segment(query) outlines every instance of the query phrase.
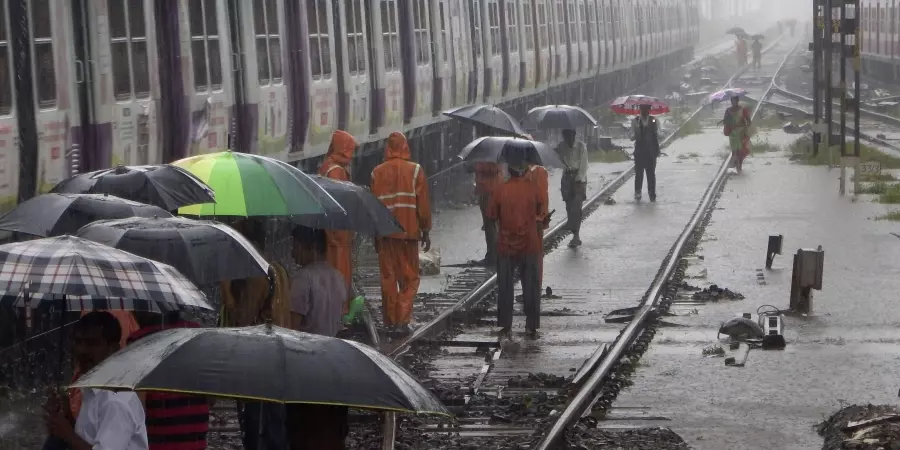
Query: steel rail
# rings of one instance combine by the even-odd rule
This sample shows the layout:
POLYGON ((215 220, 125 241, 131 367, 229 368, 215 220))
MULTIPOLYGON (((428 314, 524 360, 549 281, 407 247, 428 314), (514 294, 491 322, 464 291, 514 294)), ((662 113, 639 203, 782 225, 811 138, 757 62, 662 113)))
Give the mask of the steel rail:
MULTIPOLYGON (((862 108, 859 109, 862 116, 867 116, 882 122, 888 123, 892 125, 900 127, 900 119, 874 111, 862 108)), ((794 100, 807 103, 812 103, 815 101, 810 98, 788 90, 782 86, 776 84, 775 87, 776 92, 794 100)), ((839 102, 833 102, 833 106, 840 106, 839 102)))
MULTIPOLYGON (((725 159, 715 177, 708 187, 695 213, 673 246, 668 257, 663 262, 664 269, 654 280, 639 309, 633 318, 608 349, 598 366, 535 448, 537 450, 549 450, 563 435, 566 429, 581 418, 584 412, 594 404, 603 386, 603 382, 647 324, 648 319, 655 316, 653 313, 658 305, 662 293, 668 281, 674 273, 680 262, 680 256, 694 231, 707 212, 727 178, 728 169, 732 162, 732 154, 725 159)), ((772 81, 761 98, 768 98, 774 86, 774 82, 788 58, 798 46, 799 42, 787 53, 772 76, 772 81)), ((753 112, 751 118, 757 114, 763 102, 759 102, 753 112)), ((730 86, 739 74, 735 74, 726 86, 730 86)), ((765 50, 770 50, 781 40, 779 39, 765 50)))

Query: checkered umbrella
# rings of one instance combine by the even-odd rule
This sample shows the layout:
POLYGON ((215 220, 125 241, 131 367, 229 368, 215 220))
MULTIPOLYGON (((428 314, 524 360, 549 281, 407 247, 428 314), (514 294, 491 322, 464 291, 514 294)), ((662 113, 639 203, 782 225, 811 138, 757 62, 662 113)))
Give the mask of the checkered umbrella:
POLYGON ((67 235, 4 245, 0 246, 0 293, 10 297, 26 291, 32 296, 27 306, 19 299, 19 306, 37 307, 43 302, 65 299, 67 311, 116 309, 139 311, 164 312, 179 309, 185 310, 212 309, 205 297, 193 284, 171 266, 144 258, 91 241, 67 235))

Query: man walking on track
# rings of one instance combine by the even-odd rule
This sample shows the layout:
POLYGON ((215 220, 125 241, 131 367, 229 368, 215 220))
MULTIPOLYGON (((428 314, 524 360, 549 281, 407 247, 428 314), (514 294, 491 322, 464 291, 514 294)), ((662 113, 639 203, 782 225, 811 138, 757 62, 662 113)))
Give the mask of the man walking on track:
MULTIPOLYGON (((349 182, 351 181, 350 173, 348 169, 357 145, 355 139, 348 133, 338 129, 333 135, 329 152, 319 170, 319 175, 335 180, 349 182)), ((351 251, 352 235, 350 231, 335 230, 326 232, 327 240, 327 259, 330 264, 343 275, 346 281, 348 296, 352 282, 351 251)), ((349 297, 344 303, 343 310, 345 314, 349 308, 349 297)))
POLYGON ((729 143, 735 168, 739 174, 742 172, 742 165, 744 160, 750 153, 750 139, 752 122, 750 117, 752 113, 746 106, 740 105, 739 101, 739 97, 731 97, 731 106, 726 111, 723 119, 724 127, 723 133, 729 137, 729 143))
POLYGON ((632 120, 631 129, 631 140, 635 142, 634 146, 635 182, 635 192, 634 197, 636 202, 640 201, 642 197, 643 180, 645 175, 647 179, 647 189, 651 203, 656 201, 656 183, 655 172, 657 160, 660 154, 660 146, 658 138, 658 125, 656 119, 649 114, 652 105, 640 105, 640 115, 632 120))
POLYGON ((486 255, 482 263, 487 266, 493 266, 495 262, 496 234, 496 224, 488 218, 486 213, 489 200, 493 192, 503 181, 503 177, 501 173, 500 167, 497 163, 487 162, 474 162, 475 183, 476 181, 475 190, 479 201, 479 205, 482 215, 483 228, 487 250, 486 255))
POLYGON ((538 256, 538 288, 540 289, 542 285, 543 246, 542 237, 550 222, 552 213, 548 212, 549 204, 549 176, 547 170, 542 166, 536 163, 532 162, 528 166, 525 176, 526 180, 533 182, 538 191, 541 207, 539 216, 540 222, 538 225, 538 235, 541 239, 541 252, 538 256))
POLYGON ((501 328, 501 339, 510 337, 513 314, 515 274, 519 272, 523 292, 524 310, 526 317, 526 334, 534 338, 540 325, 540 263, 542 252, 542 238, 539 229, 546 219, 541 213, 547 208, 541 204, 541 195, 536 183, 526 178, 527 164, 520 156, 518 160, 507 157, 510 178, 495 191, 491 198, 488 210, 489 217, 498 222, 498 261, 497 265, 498 285, 498 324, 501 328))
POLYGON ((757 68, 761 68, 761 56, 762 44, 760 40, 756 39, 752 44, 753 65, 757 68))
POLYGON ((402 334, 409 334, 413 303, 419 287, 419 263, 418 245, 420 241, 425 252, 430 251, 431 243, 429 235, 432 224, 432 219, 428 194, 428 180, 421 165, 410 161, 410 152, 406 137, 401 132, 392 132, 388 138, 385 153, 385 161, 372 171, 371 191, 392 212, 404 231, 380 239, 376 244, 376 250, 379 254, 382 289, 382 301, 384 312, 384 325, 402 334))
POLYGON ((569 229, 574 235, 568 246, 572 248, 581 246, 580 229, 582 218, 582 206, 586 198, 586 194, 588 159, 587 151, 584 143, 576 140, 576 134, 574 129, 566 129, 562 131, 563 140, 556 149, 566 167, 561 180, 561 191, 562 197, 565 202, 569 229))

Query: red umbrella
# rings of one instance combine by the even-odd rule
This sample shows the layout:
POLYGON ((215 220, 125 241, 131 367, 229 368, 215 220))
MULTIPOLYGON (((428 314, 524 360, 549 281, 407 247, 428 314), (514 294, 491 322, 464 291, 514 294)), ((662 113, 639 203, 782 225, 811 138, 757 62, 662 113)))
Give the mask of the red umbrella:
POLYGON ((658 98, 642 95, 631 95, 618 98, 611 103, 611 109, 615 112, 620 114, 633 115, 640 114, 640 105, 650 105, 651 109, 650 114, 657 115, 669 113, 670 111, 669 107, 658 98))

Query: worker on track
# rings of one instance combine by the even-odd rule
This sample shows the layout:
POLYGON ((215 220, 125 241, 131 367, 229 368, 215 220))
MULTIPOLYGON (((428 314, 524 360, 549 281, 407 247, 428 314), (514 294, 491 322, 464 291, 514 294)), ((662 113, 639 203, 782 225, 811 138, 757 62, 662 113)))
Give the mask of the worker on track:
POLYGON ((753 63, 754 67, 761 68, 761 56, 762 44, 759 39, 755 39, 751 46, 752 47, 753 63))
MULTIPOLYGON (((475 192, 478 198, 478 202, 482 217, 482 229, 485 237, 486 251, 485 258, 479 264, 492 268, 496 263, 495 253, 496 245, 496 224, 487 217, 486 213, 489 200, 492 193, 496 187, 504 182, 504 176, 500 163, 479 161, 468 166, 475 177, 475 192)), ((477 137, 486 137, 495 135, 491 128, 484 126, 479 126, 476 130, 477 137)))
MULTIPOLYGON (((327 178, 340 181, 351 182, 351 177, 348 169, 357 145, 356 140, 348 133, 342 130, 337 130, 333 134, 328 154, 319 169, 318 174, 327 178)), ((326 231, 327 241, 327 259, 331 266, 340 272, 346 281, 348 297, 351 290, 352 280, 351 251, 353 237, 351 231, 335 230, 326 231)), ((343 313, 346 314, 349 310, 350 297, 343 304, 343 313)))
POLYGON ((546 223, 547 217, 542 217, 542 213, 547 208, 541 204, 541 195, 536 183, 525 177, 528 167, 522 154, 513 154, 506 158, 510 178, 495 191, 491 198, 488 210, 489 217, 498 222, 498 262, 497 266, 498 284, 498 324, 501 328, 501 339, 510 337, 511 333, 514 298, 515 274, 519 272, 523 292, 524 310, 526 317, 526 334, 534 338, 540 325, 540 263, 542 252, 542 240, 539 228, 546 223))
POLYGON ((384 162, 376 167, 372 173, 371 191, 393 214, 404 230, 380 239, 376 243, 376 250, 379 254, 382 289, 383 320, 385 327, 402 334, 409 334, 413 303, 419 287, 419 262, 418 243, 427 252, 432 247, 429 234, 432 224, 432 218, 428 194, 428 182, 423 168, 417 163, 410 161, 410 152, 406 137, 402 133, 392 132, 387 140, 384 162))
POLYGON ((538 191, 540 197, 541 209, 539 216, 540 221, 538 225, 538 236, 541 237, 541 251, 538 262, 538 288, 542 287, 543 261, 543 246, 542 237, 550 222, 552 213, 548 212, 549 204, 549 176, 546 168, 532 161, 528 166, 525 176, 526 180, 534 183, 538 191))
POLYGON ((650 115, 651 105, 640 105, 640 115, 634 118, 631 125, 631 140, 635 142, 633 155, 635 167, 634 180, 634 197, 636 202, 640 202, 642 197, 643 181, 646 174, 647 188, 649 196, 651 202, 656 202, 656 182, 655 171, 658 158, 660 154, 660 147, 658 135, 658 123, 655 117, 650 115))
POLYGON ((750 129, 752 124, 750 109, 739 103, 739 97, 736 96, 731 98, 731 106, 725 112, 723 120, 724 126, 724 134, 729 137, 729 141, 734 167, 738 173, 742 173, 742 165, 744 160, 750 153, 750 129))
POLYGON ((741 67, 745 66, 747 63, 747 46, 746 42, 744 38, 739 36, 736 43, 736 55, 738 66, 741 67))
POLYGON ((566 167, 561 180, 561 191, 562 197, 566 204, 568 230, 572 231, 573 237, 569 244, 571 248, 581 246, 580 233, 580 228, 583 215, 582 208, 586 195, 588 159, 585 143, 576 140, 576 133, 574 129, 562 129, 563 141, 555 148, 566 167))

